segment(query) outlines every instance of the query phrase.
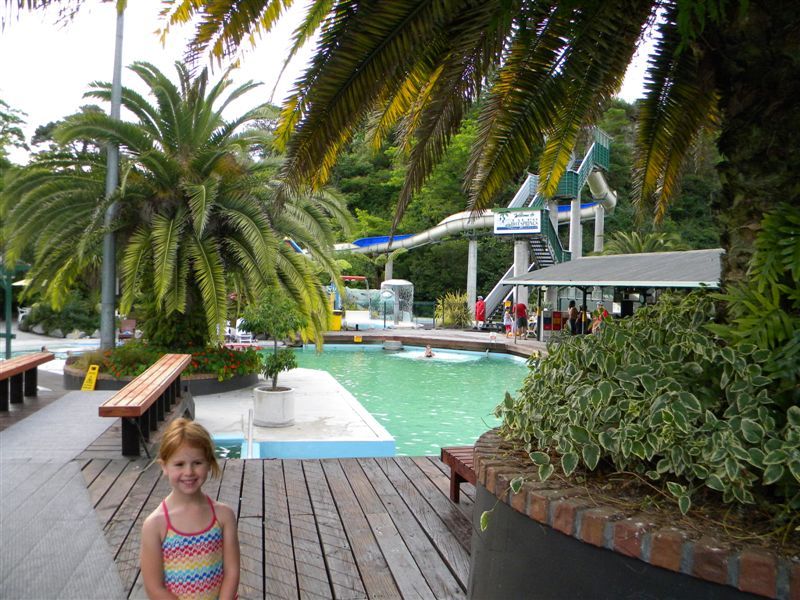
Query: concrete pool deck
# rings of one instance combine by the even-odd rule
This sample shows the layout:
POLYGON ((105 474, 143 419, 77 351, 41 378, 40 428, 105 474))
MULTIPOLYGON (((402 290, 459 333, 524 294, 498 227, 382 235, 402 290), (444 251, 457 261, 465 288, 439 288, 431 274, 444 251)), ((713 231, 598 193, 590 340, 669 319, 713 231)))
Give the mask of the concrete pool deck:
MULTIPOLYGON (((276 428, 254 426, 253 440, 257 453, 249 458, 340 458, 393 456, 395 452, 394 437, 328 372, 303 368, 298 368, 279 375, 278 384, 295 390, 295 422, 292 426, 276 428)), ((214 433, 217 441, 245 439, 247 414, 253 406, 252 387, 219 394, 195 396, 195 420, 214 433)))

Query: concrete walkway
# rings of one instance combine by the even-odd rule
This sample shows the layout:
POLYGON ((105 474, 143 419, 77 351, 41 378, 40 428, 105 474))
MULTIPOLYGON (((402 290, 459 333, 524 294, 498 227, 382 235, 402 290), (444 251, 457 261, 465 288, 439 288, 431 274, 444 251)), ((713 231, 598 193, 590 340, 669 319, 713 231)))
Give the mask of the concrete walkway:
POLYGON ((0 433, 0 537, 3 541, 0 556, 0 597, 7 599, 113 599, 126 597, 113 558, 94 512, 79 464, 71 461, 110 425, 110 420, 98 417, 97 407, 114 392, 71 392, 0 433))

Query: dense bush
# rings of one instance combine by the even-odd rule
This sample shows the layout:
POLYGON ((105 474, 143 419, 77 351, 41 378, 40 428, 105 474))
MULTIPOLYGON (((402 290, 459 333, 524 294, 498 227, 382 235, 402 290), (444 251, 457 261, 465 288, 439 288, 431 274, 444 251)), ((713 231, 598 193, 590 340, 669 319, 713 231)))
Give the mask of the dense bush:
POLYGON ((140 374, 159 359, 164 353, 192 353, 192 360, 183 374, 214 374, 220 382, 237 376, 260 372, 262 358, 260 352, 252 348, 235 350, 221 346, 215 347, 180 349, 158 347, 137 341, 132 341, 112 350, 85 353, 75 363, 77 367, 86 369, 89 364, 99 364, 101 373, 109 373, 115 377, 136 376, 140 374))
POLYGON ((45 303, 37 303, 33 305, 32 309, 23 322, 25 326, 23 330, 29 330, 38 324, 47 332, 59 329, 65 334, 69 333, 76 329, 90 334, 100 327, 100 317, 95 307, 90 300, 73 293, 67 299, 61 310, 55 310, 45 303))
POLYGON ((437 323, 444 327, 455 328, 460 328, 471 327, 473 323, 473 314, 467 302, 467 297, 466 293, 452 293, 448 292, 437 299, 434 318, 437 323))
POLYGON ((503 432, 526 448, 544 480, 554 472, 556 461, 566 476, 580 468, 631 471, 661 482, 677 498, 681 511, 689 511, 692 494, 705 487, 721 493, 724 502, 756 503, 785 517, 800 509, 800 407, 779 402, 780 386, 763 368, 770 354, 750 343, 731 348, 707 328, 714 318, 714 305, 708 293, 696 292, 685 297, 663 296, 656 306, 639 310, 633 318, 608 323, 599 335, 572 337, 551 348, 547 358, 532 358, 530 372, 517 399, 508 396, 496 412, 503 420, 503 432))

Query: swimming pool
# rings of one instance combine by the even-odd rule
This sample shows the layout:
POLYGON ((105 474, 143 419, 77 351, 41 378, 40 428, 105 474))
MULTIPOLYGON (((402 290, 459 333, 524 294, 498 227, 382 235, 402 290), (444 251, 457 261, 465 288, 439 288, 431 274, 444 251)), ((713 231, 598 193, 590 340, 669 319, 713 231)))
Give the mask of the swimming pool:
POLYGON ((421 347, 406 346, 402 352, 386 352, 379 346, 327 345, 319 355, 312 346, 297 351, 299 366, 330 372, 395 438, 397 454, 414 456, 438 454, 441 446, 470 445, 483 433, 500 423, 491 413, 502 400, 506 390, 513 394, 519 389, 527 372, 525 360, 511 355, 434 349, 434 358, 425 358, 421 347))

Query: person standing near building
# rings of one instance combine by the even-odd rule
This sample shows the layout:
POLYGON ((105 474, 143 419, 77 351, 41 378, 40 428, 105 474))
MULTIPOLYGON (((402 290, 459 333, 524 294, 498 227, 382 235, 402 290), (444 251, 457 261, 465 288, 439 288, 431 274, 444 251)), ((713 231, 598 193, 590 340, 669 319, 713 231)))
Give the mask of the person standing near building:
POLYGON ((479 329, 483 329, 485 325, 486 315, 486 308, 483 296, 479 296, 475 304, 475 313, 476 327, 479 329))
POLYGON ((525 336, 527 332, 527 323, 528 315, 526 306, 523 302, 519 302, 515 305, 514 312, 516 319, 516 335, 521 336, 525 336))
POLYGON ((610 316, 607 310, 606 310, 602 301, 597 301, 597 310, 595 311, 594 318, 592 322, 592 333, 595 334, 599 333, 603 322, 605 320, 610 316))
POLYGON ((570 333, 574 336, 578 331, 578 323, 579 313, 576 304, 575 300, 570 300, 568 308, 568 321, 570 333))
POLYGON ((511 314, 511 308, 505 308, 503 316, 503 322, 507 338, 512 336, 513 318, 511 314))

